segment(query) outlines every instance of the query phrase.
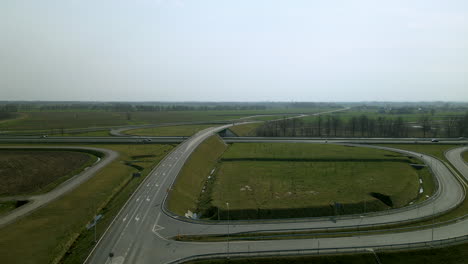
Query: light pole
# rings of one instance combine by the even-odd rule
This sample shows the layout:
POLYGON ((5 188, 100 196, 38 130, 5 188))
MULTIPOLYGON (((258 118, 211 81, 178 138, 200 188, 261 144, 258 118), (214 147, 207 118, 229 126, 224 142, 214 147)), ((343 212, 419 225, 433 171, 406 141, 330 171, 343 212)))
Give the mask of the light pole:
POLYGON ((226 202, 228 213, 228 227, 227 225, 228 232, 227 247, 227 257, 229 260, 229 248, 230 236, 230 232, 229 227, 230 223, 229 220, 230 222, 229 208, 229 204, 230 203, 226 202))
POLYGON ((363 220, 364 216, 362 215, 360 215, 360 221, 358 225, 358 237, 362 236, 361 235, 359 231, 361 230, 359 230, 363 220))

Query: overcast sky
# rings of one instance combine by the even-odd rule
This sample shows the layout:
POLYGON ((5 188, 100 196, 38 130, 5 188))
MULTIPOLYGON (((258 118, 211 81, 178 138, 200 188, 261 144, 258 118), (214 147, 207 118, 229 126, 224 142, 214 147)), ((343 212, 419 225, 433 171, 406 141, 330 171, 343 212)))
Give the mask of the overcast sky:
POLYGON ((79 100, 102 101, 402 101, 430 101, 435 100, 468 101, 468 1, 437 0, 403 1, 347 0, 340 1, 208 0, 55 0, 1 0, 0 5, 0 100, 79 100))

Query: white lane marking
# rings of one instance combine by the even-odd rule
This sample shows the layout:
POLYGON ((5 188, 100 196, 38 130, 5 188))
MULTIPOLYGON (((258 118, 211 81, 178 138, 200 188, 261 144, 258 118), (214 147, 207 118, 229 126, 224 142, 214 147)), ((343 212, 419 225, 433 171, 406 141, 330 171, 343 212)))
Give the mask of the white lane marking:
POLYGON ((148 201, 149 203, 150 199, 149 196, 147 196, 146 201, 148 201))
POLYGON ((165 174, 167 173, 163 173, 163 176, 167 175, 165 174))
POLYGON ((160 187, 159 186, 156 182, 155 185, 156 187, 160 187))
POLYGON ((140 198, 139 196, 136 200, 136 202, 139 202, 140 198))
POLYGON ((136 221, 139 221, 140 219, 139 215, 138 214, 135 218, 136 221))
POLYGON ((123 218, 123 222, 125 222, 127 220, 128 214, 123 218))
POLYGON ((150 183, 149 183, 145 186, 149 187, 150 185, 150 183))
POLYGON ((161 213, 160 211, 153 226, 152 231, 155 235, 159 236, 160 235, 156 232, 163 229, 165 228, 159 225, 158 224, 159 219, 161 214, 161 213))

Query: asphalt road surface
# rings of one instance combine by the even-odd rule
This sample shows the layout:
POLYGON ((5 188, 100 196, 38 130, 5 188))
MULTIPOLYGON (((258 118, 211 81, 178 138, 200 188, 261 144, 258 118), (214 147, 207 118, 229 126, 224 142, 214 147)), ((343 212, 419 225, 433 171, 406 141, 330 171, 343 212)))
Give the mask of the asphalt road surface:
MULTIPOLYGON (((124 206, 86 261, 86 263, 143 263, 170 263, 185 258, 202 254, 239 253, 290 250, 315 250, 320 247, 322 253, 332 248, 337 252, 343 252, 352 248, 376 248, 384 246, 431 241, 468 235, 468 221, 464 220, 445 226, 407 232, 333 238, 285 240, 202 243, 180 242, 170 239, 178 234, 224 234, 228 232, 239 232, 269 230, 295 230, 317 228, 377 225, 427 218, 454 208, 462 201, 465 195, 464 187, 444 164, 432 157, 408 151, 396 150, 419 158, 432 168, 439 185, 438 191, 432 198, 421 204, 398 209, 364 215, 344 216, 333 221, 328 218, 313 218, 297 220, 280 221, 222 222, 223 223, 194 221, 171 215, 164 207, 165 200, 178 173, 189 156, 202 141, 216 132, 230 126, 211 128, 199 132, 180 145, 161 162, 150 174, 124 206), (111 252, 113 257, 108 257, 111 252)), ((448 158, 452 163, 459 163, 460 155, 448 158)))

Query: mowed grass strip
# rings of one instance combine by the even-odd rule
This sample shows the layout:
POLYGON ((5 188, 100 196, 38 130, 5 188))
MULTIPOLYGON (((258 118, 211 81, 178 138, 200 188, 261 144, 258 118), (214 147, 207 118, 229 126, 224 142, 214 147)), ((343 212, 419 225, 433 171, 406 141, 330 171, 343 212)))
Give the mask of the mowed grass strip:
POLYGON ((24 195, 33 193, 49 191, 59 183, 78 173, 86 166, 91 165, 97 158, 82 152, 63 151, 47 150, 40 150, 0 149, 0 182, 3 182, 0 186, 0 196, 24 195))
POLYGON ((99 237, 134 190, 147 174, 174 146, 168 145, 94 145, 92 146, 117 150, 120 154, 119 158, 101 170, 92 178, 67 194, 19 220, 0 229, 0 259, 2 263, 57 263, 66 255, 65 263, 82 263, 93 246, 94 235, 93 230, 86 230, 85 225, 91 221, 96 214, 102 213, 104 216, 98 224, 97 232, 99 237), (149 158, 139 158, 140 165, 144 167, 141 178, 132 178, 131 174, 138 170, 124 164, 127 161, 132 160, 132 156, 145 156, 149 158), (75 250, 69 251, 71 245, 75 250))
POLYGON ((202 124, 200 125, 189 125, 169 126, 149 128, 136 129, 130 130, 123 132, 130 135, 147 136, 191 136, 201 130, 212 127, 217 125, 211 124, 202 124))
POLYGON ((198 206, 200 194, 208 176, 220 157, 228 146, 216 135, 209 138, 199 145, 197 149, 193 152, 179 174, 168 199, 168 209, 174 213, 181 215, 184 215, 189 210, 195 212, 198 206))
POLYGON ((248 124, 245 124, 233 126, 229 128, 229 129, 237 135, 240 136, 255 136, 256 134, 256 129, 262 125, 264 123, 252 123, 248 124))
POLYGON ((223 160, 236 159, 246 160, 251 159, 255 160, 262 159, 298 160, 360 160, 395 160, 408 161, 407 157, 394 152, 393 152, 362 147, 357 147, 329 144, 295 143, 236 143, 222 156, 223 160))
POLYGON ((231 218, 235 219, 256 218, 278 218, 333 215, 333 210, 330 206, 336 202, 343 205, 337 212, 341 214, 357 213, 382 210, 392 207, 396 208, 404 206, 415 199, 418 195, 419 185, 418 173, 409 164, 400 162, 286 162, 264 161, 247 161, 243 162, 223 162, 216 176, 216 181, 212 196, 214 205, 224 211, 228 210, 224 202, 229 201, 231 218), (370 195, 371 192, 379 193, 389 196, 392 202, 392 206, 388 206, 370 195))
POLYGON ((468 163, 468 151, 466 151, 462 153, 462 156, 466 163, 467 161, 468 163))

